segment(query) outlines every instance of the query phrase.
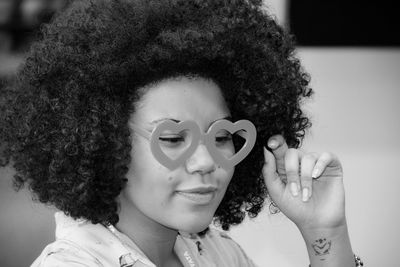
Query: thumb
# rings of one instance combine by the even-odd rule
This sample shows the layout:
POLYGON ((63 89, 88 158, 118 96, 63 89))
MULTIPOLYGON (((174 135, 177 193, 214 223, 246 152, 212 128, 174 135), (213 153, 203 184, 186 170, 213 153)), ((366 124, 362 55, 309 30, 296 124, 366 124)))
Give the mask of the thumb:
POLYGON ((277 172, 276 163, 274 155, 264 147, 264 165, 262 169, 262 173, 269 193, 272 198, 274 201, 280 198, 278 197, 283 194, 285 187, 285 185, 280 178, 277 172))
POLYGON ((283 136, 278 134, 278 135, 271 136, 268 141, 268 146, 271 150, 275 158, 276 166, 277 170, 276 170, 278 174, 285 175, 286 171, 285 170, 285 155, 288 149, 288 146, 283 136))

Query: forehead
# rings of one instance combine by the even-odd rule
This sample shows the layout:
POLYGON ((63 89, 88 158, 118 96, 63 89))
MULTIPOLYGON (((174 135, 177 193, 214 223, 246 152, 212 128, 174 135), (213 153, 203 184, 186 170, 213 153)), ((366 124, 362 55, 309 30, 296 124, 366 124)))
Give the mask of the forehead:
POLYGON ((175 78, 171 78, 143 88, 144 92, 142 98, 136 106, 136 111, 131 118, 136 121, 140 121, 145 123, 164 118, 172 118, 178 120, 194 120, 200 123, 204 121, 206 123, 210 121, 230 115, 224 98, 218 85, 211 80, 199 77, 192 78, 186 77, 179 77, 175 78))

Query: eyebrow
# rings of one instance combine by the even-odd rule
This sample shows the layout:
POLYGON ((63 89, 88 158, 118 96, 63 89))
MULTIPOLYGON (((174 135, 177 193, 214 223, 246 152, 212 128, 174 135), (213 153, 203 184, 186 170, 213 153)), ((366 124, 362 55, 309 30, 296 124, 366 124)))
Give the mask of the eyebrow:
MULTIPOLYGON (((157 119, 150 122, 150 125, 158 124, 158 123, 168 120, 173 121, 177 123, 181 122, 181 121, 176 119, 170 118, 159 118, 161 119, 157 119)), ((214 123, 217 121, 225 119, 226 120, 232 121, 232 117, 230 116, 224 116, 226 117, 219 118, 211 122, 208 127, 209 127, 214 123)))
POLYGON ((178 123, 181 121, 179 120, 178 120, 170 118, 159 118, 161 119, 157 119, 150 122, 150 125, 158 124, 158 123, 168 120, 174 121, 174 122, 178 123))

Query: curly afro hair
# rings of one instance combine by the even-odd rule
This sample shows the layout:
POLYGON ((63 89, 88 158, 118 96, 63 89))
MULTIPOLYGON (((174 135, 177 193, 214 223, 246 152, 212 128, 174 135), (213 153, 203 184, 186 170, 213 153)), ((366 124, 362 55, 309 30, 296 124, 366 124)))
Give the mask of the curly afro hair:
POLYGON ((2 151, 3 165, 12 164, 16 171, 14 182, 17 190, 27 184, 37 200, 53 205, 74 218, 85 218, 94 223, 115 224, 118 220, 118 197, 125 184, 132 146, 128 120, 134 109, 133 103, 140 101, 140 88, 150 83, 173 77, 195 75, 213 80, 221 89, 231 111, 234 120, 245 119, 251 120, 256 125, 258 137, 255 147, 248 157, 237 166, 225 196, 215 214, 215 222, 225 229, 242 221, 247 214, 253 218, 259 213, 268 194, 261 173, 263 162, 263 148, 269 137, 281 133, 291 147, 299 147, 310 122, 301 109, 302 101, 313 94, 309 86, 309 76, 302 70, 299 60, 295 57, 293 36, 284 31, 265 10, 261 0, 197 0, 143 1, 93 0, 89 1, 76 1, 42 28, 42 38, 33 45, 15 81, 3 89, 0 101, 0 142, 3 146, 2 151))

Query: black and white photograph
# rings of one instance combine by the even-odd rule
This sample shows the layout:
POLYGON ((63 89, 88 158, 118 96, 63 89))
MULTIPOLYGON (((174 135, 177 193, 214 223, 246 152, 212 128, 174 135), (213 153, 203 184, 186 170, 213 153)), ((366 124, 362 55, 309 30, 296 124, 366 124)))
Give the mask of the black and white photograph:
POLYGON ((0 267, 11 267, 312 267, 400 266, 397 256, 400 219, 400 171, 400 43, 399 20, 394 1, 236 0, 0 0, 0 267))

